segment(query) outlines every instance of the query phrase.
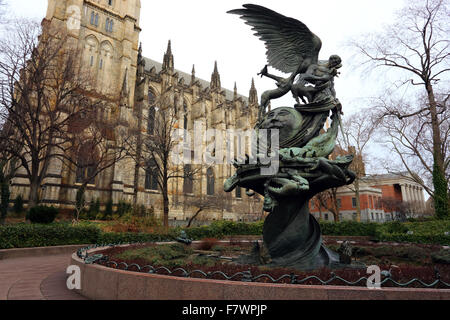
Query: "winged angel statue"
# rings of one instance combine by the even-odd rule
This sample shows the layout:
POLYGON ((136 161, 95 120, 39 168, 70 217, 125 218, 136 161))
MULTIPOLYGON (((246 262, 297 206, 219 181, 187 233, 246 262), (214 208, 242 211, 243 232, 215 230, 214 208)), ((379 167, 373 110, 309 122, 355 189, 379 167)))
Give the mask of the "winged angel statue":
POLYGON ((277 88, 264 92, 261 98, 261 105, 259 115, 259 121, 261 121, 270 100, 280 97, 291 91, 299 106, 299 97, 305 103, 311 103, 325 98, 329 95, 335 96, 333 78, 338 75, 337 71, 341 66, 341 58, 335 54, 326 61, 318 61, 320 50, 322 46, 321 40, 302 22, 285 16, 259 5, 245 4, 243 9, 236 9, 227 12, 240 15, 252 29, 259 38, 264 42, 267 49, 267 58, 270 66, 291 75, 287 78, 279 77, 268 73, 267 64, 259 74, 274 79, 277 83, 277 88))
POLYGON ((342 66, 340 56, 334 55, 326 61, 320 61, 318 57, 322 45, 321 40, 300 21, 282 15, 259 5, 245 4, 244 8, 232 10, 227 13, 237 14, 249 24, 266 46, 268 65, 290 75, 284 78, 269 74, 267 64, 259 74, 275 80, 277 84, 277 89, 267 91, 262 94, 257 129, 279 129, 279 169, 271 175, 261 175, 261 163, 235 163, 236 173, 225 182, 224 190, 229 193, 237 186, 252 190, 264 197, 263 209, 270 213, 264 221, 262 246, 265 256, 257 255, 242 258, 244 263, 257 263, 264 260, 264 264, 309 269, 327 266, 339 267, 339 256, 322 245, 320 227, 315 219, 309 212, 309 200, 318 193, 330 188, 343 186, 353 182, 355 174, 348 169, 353 159, 352 155, 328 159, 334 149, 340 123, 341 107, 334 88, 334 79, 338 74, 338 69, 342 66), (266 109, 270 101, 288 93, 292 93, 297 103, 293 107, 283 107, 272 110, 266 114, 266 109), (332 124, 326 132, 321 132, 331 111, 332 124))

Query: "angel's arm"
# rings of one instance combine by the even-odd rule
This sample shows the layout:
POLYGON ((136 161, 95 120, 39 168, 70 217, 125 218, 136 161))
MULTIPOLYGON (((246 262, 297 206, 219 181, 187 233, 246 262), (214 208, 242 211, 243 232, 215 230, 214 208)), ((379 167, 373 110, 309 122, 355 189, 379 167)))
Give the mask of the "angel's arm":
POLYGON ((330 70, 329 69, 323 70, 319 70, 322 71, 322 75, 318 76, 314 74, 317 69, 319 69, 318 65, 314 65, 309 68, 305 74, 304 79, 307 81, 330 81, 337 75, 337 71, 336 69, 330 70))

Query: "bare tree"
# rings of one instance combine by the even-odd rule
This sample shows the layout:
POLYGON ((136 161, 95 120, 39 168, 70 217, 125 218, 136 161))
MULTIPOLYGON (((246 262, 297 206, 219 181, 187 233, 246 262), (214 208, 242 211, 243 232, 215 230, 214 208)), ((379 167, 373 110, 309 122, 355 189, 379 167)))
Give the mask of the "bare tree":
POLYGON ((448 184, 445 178, 445 169, 448 164, 445 159, 444 142, 442 138, 443 123, 439 118, 439 108, 435 90, 440 87, 448 92, 448 85, 444 84, 450 70, 450 41, 448 37, 450 30, 450 12, 448 0, 427 0, 425 1, 414 1, 399 12, 395 23, 387 27, 384 32, 372 35, 366 35, 359 41, 352 43, 366 59, 366 64, 372 68, 383 67, 396 71, 397 78, 404 75, 403 84, 409 83, 422 89, 426 96, 426 103, 411 105, 406 108, 399 108, 395 105, 390 105, 385 111, 384 116, 394 116, 401 120, 418 116, 427 117, 430 128, 431 136, 433 161, 427 165, 432 168, 433 176, 434 197, 436 214, 441 217, 449 215, 448 184))
POLYGON ((337 194, 337 188, 331 188, 316 195, 315 197, 319 203, 320 206, 326 209, 330 212, 332 213, 335 222, 339 222, 340 208, 338 201, 337 194))
POLYGON ((69 37, 62 30, 54 30, 44 24, 42 28, 37 23, 21 20, 12 24, 6 38, 0 41, 0 116, 4 127, 11 130, 8 135, 0 135, 1 143, 5 148, 7 152, 18 161, 30 183, 29 206, 35 206, 39 201, 39 190, 52 161, 64 154, 72 147, 71 142, 73 138, 68 129, 70 123, 80 115, 96 108, 98 104, 97 99, 87 97, 89 93, 86 89, 92 82, 88 73, 82 70, 80 55, 79 51, 68 44, 69 37))
POLYGON ((4 16, 6 8, 6 4, 4 0, 0 0, 0 19, 2 19, 2 20, 0 20, 1 22, 3 20, 3 16, 4 16))
POLYGON ((322 210, 323 208, 320 201, 321 197, 323 197, 323 195, 319 193, 320 194, 315 195, 311 200, 311 205, 318 209, 319 213, 319 220, 321 220, 323 219, 322 210))
POLYGON ((179 120, 173 110, 173 100, 169 91, 160 95, 149 107, 148 115, 141 118, 148 123, 146 133, 142 133, 141 128, 142 122, 138 122, 138 128, 134 128, 134 139, 127 142, 129 155, 136 160, 136 163, 148 173, 150 172, 156 183, 161 194, 163 202, 163 225, 167 229, 169 225, 168 219, 169 215, 169 181, 172 179, 183 179, 187 178, 194 179, 194 175, 202 169, 201 167, 195 168, 173 163, 172 159, 174 150, 180 143, 176 133, 179 127, 179 120))
POLYGON ((398 220, 403 222, 409 218, 413 218, 417 216, 417 204, 413 202, 406 202, 390 197, 382 197, 380 203, 387 211, 391 212, 393 220, 398 220))
POLYGON ((213 197, 204 195, 202 196, 197 196, 185 198, 184 207, 194 208, 195 212, 191 216, 188 221, 187 228, 191 226, 194 220, 203 212, 207 210, 222 210, 223 207, 224 197, 213 197))
MULTIPOLYGON (((388 172, 397 171, 401 175, 421 185, 428 194, 434 199, 435 191, 433 187, 433 155, 434 155, 431 123, 426 111, 422 112, 410 117, 400 118, 394 115, 389 116, 385 115, 386 111, 394 105, 396 109, 400 112, 410 107, 411 103, 398 99, 386 97, 373 102, 378 108, 378 115, 382 120, 379 127, 377 141, 387 144, 389 151, 398 156, 401 161, 401 165, 398 169, 390 163, 386 163, 387 160, 379 159, 379 163, 383 164, 388 172)), ((444 171, 446 184, 448 189, 450 178, 450 128, 448 104, 449 95, 437 94, 438 108, 438 114, 437 115, 441 130, 442 149, 444 157, 444 171)), ((426 98, 422 97, 417 99, 419 105, 426 98)))
POLYGON ((0 162, 0 225, 4 224, 7 215, 7 211, 9 206, 10 197, 9 180, 9 176, 5 174, 5 170, 4 168, 5 164, 4 162, 0 162))
POLYGON ((356 173, 356 177, 352 185, 346 186, 355 193, 356 203, 356 219, 359 223, 361 220, 360 192, 360 180, 365 174, 365 161, 368 157, 367 148, 369 143, 372 139, 379 122, 376 117, 370 116, 372 111, 366 108, 367 109, 362 109, 346 118, 343 122, 343 126, 342 135, 339 135, 337 141, 340 150, 344 151, 346 150, 351 153, 354 153, 355 157, 350 168, 356 173))
POLYGON ((97 109, 86 110, 87 113, 79 114, 78 117, 73 117, 69 125, 69 131, 72 137, 68 142, 69 146, 65 154, 61 154, 60 157, 65 164, 67 168, 75 174, 78 187, 75 204, 76 213, 75 222, 78 222, 79 216, 84 207, 84 195, 88 184, 94 184, 95 178, 118 162, 126 157, 126 141, 129 136, 122 134, 116 134, 115 130, 119 125, 123 125, 119 119, 109 119, 98 115, 104 114, 102 106, 97 106, 97 109))
POLYGON ((17 168, 17 161, 14 160, 13 153, 7 150, 14 149, 15 152, 20 147, 16 144, 13 144, 10 138, 13 133, 13 131, 8 123, 0 122, 0 224, 4 224, 6 218, 9 205, 10 201, 10 183, 16 172, 17 168))

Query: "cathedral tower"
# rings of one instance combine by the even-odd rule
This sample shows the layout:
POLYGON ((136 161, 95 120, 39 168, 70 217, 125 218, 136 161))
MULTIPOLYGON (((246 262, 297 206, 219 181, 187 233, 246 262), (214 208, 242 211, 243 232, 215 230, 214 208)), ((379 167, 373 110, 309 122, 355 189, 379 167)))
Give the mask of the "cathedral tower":
POLYGON ((48 0, 48 7, 46 17, 42 23, 59 30, 68 30, 71 44, 82 51, 82 61, 84 68, 89 68, 89 72, 93 77, 96 83, 96 91, 100 94, 111 99, 118 99, 126 80, 128 89, 130 103, 134 102, 134 85, 136 76, 139 45, 139 35, 141 30, 139 26, 141 1, 138 0, 48 0))

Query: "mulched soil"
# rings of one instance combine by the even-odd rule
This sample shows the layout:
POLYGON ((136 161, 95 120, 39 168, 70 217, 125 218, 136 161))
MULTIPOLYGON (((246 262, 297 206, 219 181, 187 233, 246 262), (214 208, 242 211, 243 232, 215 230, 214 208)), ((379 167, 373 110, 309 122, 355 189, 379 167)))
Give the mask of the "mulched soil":
MULTIPOLYGON (((331 270, 327 268, 306 272, 287 268, 267 268, 250 265, 238 265, 234 263, 226 262, 221 261, 210 267, 202 265, 187 264, 181 267, 188 272, 196 270, 200 270, 207 274, 211 273, 208 278, 222 280, 227 279, 222 275, 216 271, 220 271, 224 273, 234 281, 244 281, 244 275, 240 272, 250 271, 252 277, 261 276, 254 281, 261 282, 274 283, 268 276, 263 276, 264 274, 269 275, 279 283, 290 283, 294 274, 298 281, 310 276, 315 276, 324 281, 333 278, 333 274, 350 282, 354 282, 364 277, 369 277, 365 270, 345 269, 335 270, 331 270)), ((428 285, 436 280, 436 271, 439 273, 440 279, 450 285, 450 265, 438 264, 420 266, 408 264, 401 264, 393 265, 379 264, 380 270, 390 270, 392 279, 400 283, 406 283, 413 279, 419 279, 428 285)), ((154 244, 141 244, 124 247, 114 247, 96 252, 108 256, 111 260, 119 264, 119 269, 125 269, 124 265, 119 263, 124 262, 129 265, 133 264, 137 264, 142 267, 149 264, 145 259, 122 260, 115 257, 119 254, 130 249, 136 249, 156 245, 154 244)), ((231 247, 237 245, 249 252, 253 246, 252 242, 232 241, 231 244, 219 243, 211 240, 212 245, 229 246, 232 253, 231 247)), ((177 276, 184 276, 183 271, 173 267, 172 273, 169 273, 163 269, 158 270, 157 274, 177 276)), ((360 246, 366 246, 394 245, 385 243, 381 244, 362 241, 361 243, 354 244, 360 246)), ((313 285, 321 285, 320 281, 316 279, 310 279, 300 284, 313 285)), ((339 279, 335 279, 327 285, 350 285, 339 279)), ((201 249, 205 250, 205 241, 198 244, 192 243, 193 249, 201 249)), ((420 283, 416 282, 408 285, 408 288, 425 288, 420 283)), ((194 272, 189 276, 195 278, 206 278, 204 275, 198 272, 194 272)), ((425 247, 433 251, 440 249, 440 246, 419 245, 425 247)), ((388 280, 382 287, 399 287, 388 280)), ((363 280, 353 285, 366 287, 366 280, 363 280)), ((432 288, 449 288, 441 283, 432 288)), ((328 245, 335 243, 340 240, 334 240, 328 239, 328 245)), ((140 271, 134 266, 127 269, 131 271, 140 271)), ((149 267, 143 269, 139 272, 149 272, 149 267)), ((162 266, 153 265, 154 269, 162 266)), ((235 254, 239 254, 243 252, 234 251, 235 254)), ((105 265, 113 267, 111 263, 105 265)), ((383 275, 381 280, 386 279, 383 275)), ((104 261, 99 263, 104 265, 104 261)))

